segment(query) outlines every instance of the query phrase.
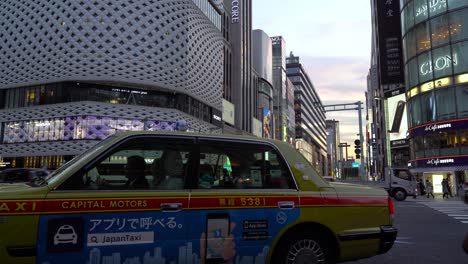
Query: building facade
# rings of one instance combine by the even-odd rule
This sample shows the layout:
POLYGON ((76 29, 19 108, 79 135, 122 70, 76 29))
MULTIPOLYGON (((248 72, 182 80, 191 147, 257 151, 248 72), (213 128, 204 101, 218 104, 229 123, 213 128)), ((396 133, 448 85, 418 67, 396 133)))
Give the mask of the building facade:
POLYGON ((341 172, 343 167, 342 160, 343 159, 340 154, 340 138, 339 121, 335 120, 326 120, 326 131, 327 149, 328 171, 330 172, 330 176, 337 178, 341 178, 341 172))
POLYGON ((367 80, 368 89, 366 98, 367 114, 366 143, 368 147, 368 158, 367 176, 377 180, 390 176, 390 168, 401 167, 406 168, 409 160, 409 144, 406 137, 408 128, 406 124, 406 115, 405 80, 403 62, 403 48, 402 48, 399 6, 400 1, 387 1, 371 0, 372 18, 372 42, 370 67, 367 80))
POLYGON ((253 52, 253 67, 258 76, 257 82, 258 88, 257 87, 258 92, 257 99, 258 103, 257 112, 257 116, 259 116, 262 124, 262 137, 269 138, 273 138, 273 129, 272 131, 273 123, 272 117, 273 105, 273 96, 274 92, 273 85, 272 46, 272 42, 269 36, 264 31, 256 29, 252 33, 252 49, 256 52, 253 52))
POLYGON ((468 45, 468 2, 463 0, 415 1, 401 1, 401 17, 406 83, 406 94, 408 113, 409 138, 411 149, 410 153, 411 159, 409 163, 410 169, 424 179, 432 180, 436 193, 441 191, 441 182, 443 178, 448 178, 455 193, 463 183, 468 182, 468 103, 468 45))
POLYGON ((89 148, 104 138, 116 132, 128 130, 176 130, 180 124, 187 123, 190 130, 212 132, 222 128, 223 82, 223 68, 224 50, 222 1, 198 0, 125 1, 109 0, 91 2, 85 1, 25 1, 7 0, 0 3, 0 62, 3 66, 0 71, 0 153, 4 164, 18 167, 22 166, 31 167, 46 166, 54 169, 64 160, 89 148))
POLYGON ((323 175, 329 175, 327 157, 326 132, 325 113, 324 108, 319 96, 312 83, 306 71, 300 62, 300 58, 291 54, 286 59, 287 76, 291 81, 294 86, 294 102, 296 135, 296 146, 319 172, 323 175))
POLYGON ((224 0, 224 6, 230 11, 229 28, 229 42, 231 49, 231 91, 230 100, 235 108, 235 123, 236 133, 244 133, 251 134, 253 127, 253 118, 258 119, 257 111, 258 105, 256 100, 257 92, 254 88, 256 87, 256 78, 252 64, 252 4, 251 0, 224 0))
POLYGON ((284 132, 288 125, 287 114, 287 104, 286 106, 287 98, 287 89, 286 54, 286 43, 283 37, 279 36, 271 37, 272 41, 273 63, 273 75, 274 97, 273 122, 274 128, 274 138, 281 140, 287 135, 284 132))

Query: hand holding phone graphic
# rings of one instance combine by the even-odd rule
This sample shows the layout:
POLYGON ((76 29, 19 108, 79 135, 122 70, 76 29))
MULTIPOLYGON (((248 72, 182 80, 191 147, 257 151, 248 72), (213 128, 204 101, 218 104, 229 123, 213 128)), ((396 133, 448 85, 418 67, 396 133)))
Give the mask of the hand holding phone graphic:
POLYGON ((400 127, 403 116, 405 106, 405 102, 401 100, 399 101, 398 102, 395 111, 395 113, 391 130, 388 131, 391 133, 399 133, 400 129, 400 127))
POLYGON ((235 247, 234 236, 231 234, 236 224, 230 223, 229 214, 210 214, 207 216, 206 227, 206 233, 202 234, 200 242, 201 248, 200 253, 202 258, 205 262, 203 263, 225 263, 233 259, 236 253, 235 247))

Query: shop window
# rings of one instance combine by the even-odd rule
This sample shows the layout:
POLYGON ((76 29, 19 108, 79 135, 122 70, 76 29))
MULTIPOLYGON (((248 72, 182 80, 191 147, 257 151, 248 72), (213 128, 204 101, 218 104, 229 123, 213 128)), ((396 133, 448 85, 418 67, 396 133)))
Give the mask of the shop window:
POLYGON ((458 155, 459 153, 458 143, 459 143, 457 136, 457 132, 455 131, 445 131, 439 133, 440 143, 440 155, 444 156, 451 155, 458 155))
POLYGON ((468 102, 468 85, 463 85, 465 86, 458 86, 455 88, 456 94, 457 110, 458 118, 461 118, 468 117, 468 104, 465 102, 468 102))
POLYGON ((456 131, 445 131, 439 133, 440 143, 440 148, 453 148, 458 146, 458 140, 457 136, 456 131))
POLYGON ((453 88, 443 88, 435 91, 436 95, 436 99, 437 105, 436 109, 437 111, 437 120, 445 120, 454 119, 456 115, 455 114, 455 106, 454 102, 455 97, 454 90, 453 88))
POLYGON ((460 139, 460 147, 461 145, 460 152, 462 154, 468 154, 468 129, 463 129, 459 131, 460 139))
POLYGON ((438 133, 433 133, 424 136, 424 140, 425 156, 428 157, 439 156, 440 142, 438 133))

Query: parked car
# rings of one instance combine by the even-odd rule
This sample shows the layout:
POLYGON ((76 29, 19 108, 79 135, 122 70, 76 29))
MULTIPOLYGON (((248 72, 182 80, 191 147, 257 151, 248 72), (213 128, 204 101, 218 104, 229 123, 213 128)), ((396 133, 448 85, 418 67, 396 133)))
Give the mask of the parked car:
POLYGON ((121 261, 147 258, 174 263, 180 262, 215 263, 242 261, 253 263, 332 263, 369 257, 389 251, 396 239, 397 231, 393 226, 394 209, 392 200, 386 191, 381 188, 330 182, 321 177, 296 149, 281 141, 234 135, 212 135, 187 133, 139 131, 119 133, 108 138, 56 170, 43 181, 32 184, 19 183, 0 186, 0 219, 5 219, 0 225, 0 258, 3 263, 90 263, 98 256, 117 256, 121 261))
POLYGON ((42 169, 32 168, 8 168, 10 169, 5 169, 1 171, 0 172, 0 183, 5 183, 26 182, 30 182, 34 180, 43 179, 45 179, 50 173, 50 171, 42 169))

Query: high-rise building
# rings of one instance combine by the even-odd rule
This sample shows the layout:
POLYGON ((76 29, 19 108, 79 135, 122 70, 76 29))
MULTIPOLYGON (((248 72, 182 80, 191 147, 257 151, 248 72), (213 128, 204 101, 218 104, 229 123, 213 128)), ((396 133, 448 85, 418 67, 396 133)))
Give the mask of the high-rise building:
POLYGON ((262 137, 273 138, 273 129, 272 131, 273 123, 272 117, 273 105, 273 91, 272 58, 272 42, 269 36, 263 30, 253 30, 252 37, 252 49, 256 52, 253 52, 253 67, 258 77, 258 94, 256 99, 258 103, 257 112, 257 116, 259 116, 262 124, 262 137))
POLYGON ((273 84, 274 88, 273 105, 273 114, 274 132, 275 138, 279 140, 283 140, 287 135, 286 131, 288 126, 287 95, 287 83, 286 60, 286 42, 282 36, 276 36, 271 38, 273 47, 272 49, 273 53, 273 84))
POLYGON ((387 1, 371 0, 372 20, 372 44, 370 68, 367 80, 368 89, 366 99, 367 122, 366 135, 366 143, 369 151, 368 153, 369 175, 379 179, 388 176, 390 167, 406 167, 409 159, 409 146, 406 136, 407 132, 405 98, 404 92, 403 55, 401 39, 399 1, 387 1))
MULTIPOLYGON (((256 78, 252 69, 252 5, 251 0, 224 0, 224 4, 230 17, 228 21, 229 25, 229 30, 228 41, 230 45, 231 53, 230 61, 231 73, 231 91, 229 95, 231 99, 229 101, 233 104, 234 110, 234 133, 252 133, 254 117, 259 118, 257 111, 257 94, 254 88, 256 87, 256 78)), ((228 97, 225 94, 225 99, 228 97)))
MULTIPOLYGON (((38 167, 45 166, 56 168, 64 159, 82 152, 113 133, 125 130, 174 130, 185 121, 191 130, 210 132, 222 128, 223 91, 231 89, 223 75, 223 61, 226 50, 226 42, 223 33, 226 26, 222 0, 189 0, 131 1, 117 0, 87 1, 50 1, 46 0, 28 1, 5 0, 0 2, 0 76, 0 154, 4 162, 16 166, 38 167)), ((247 90, 251 81, 250 66, 250 56, 242 56, 242 75, 241 84, 231 84, 236 88, 243 90, 241 97, 232 96, 234 102, 245 102, 247 111, 252 112, 251 106, 252 96, 247 90)), ((250 44, 250 31, 239 31, 233 23, 232 29, 243 37, 238 42, 246 44, 232 49, 233 57, 249 52, 250 44)), ((231 23, 235 22, 237 16, 246 29, 250 27, 250 16, 239 17, 239 13, 231 13, 231 23)), ((246 4, 242 10, 250 10, 250 1, 238 1, 246 4)), ((244 124, 241 128, 250 131, 250 121, 244 124)))
POLYGON ((409 165, 411 170, 424 180, 428 180, 433 182, 435 193, 441 192, 441 182, 443 178, 449 178, 452 190, 456 193, 459 185, 468 182, 468 104, 468 37, 468 1, 463 0, 417 1, 409 0, 401 2, 401 14, 402 36, 404 52, 404 66, 406 78, 406 94, 408 114, 408 136, 411 148, 409 165))
POLYGON ((304 67, 300 62, 300 58, 291 54, 286 59, 287 76, 294 86, 294 100, 296 135, 296 146, 304 155, 318 170, 323 175, 329 175, 327 157, 326 133, 325 114, 324 108, 319 96, 312 83, 304 67))
POLYGON ((342 161, 343 157, 341 158, 339 144, 340 146, 340 138, 339 121, 335 120, 326 120, 326 130, 327 150, 328 170, 331 176, 333 176, 337 178, 341 178, 342 165, 342 161))

